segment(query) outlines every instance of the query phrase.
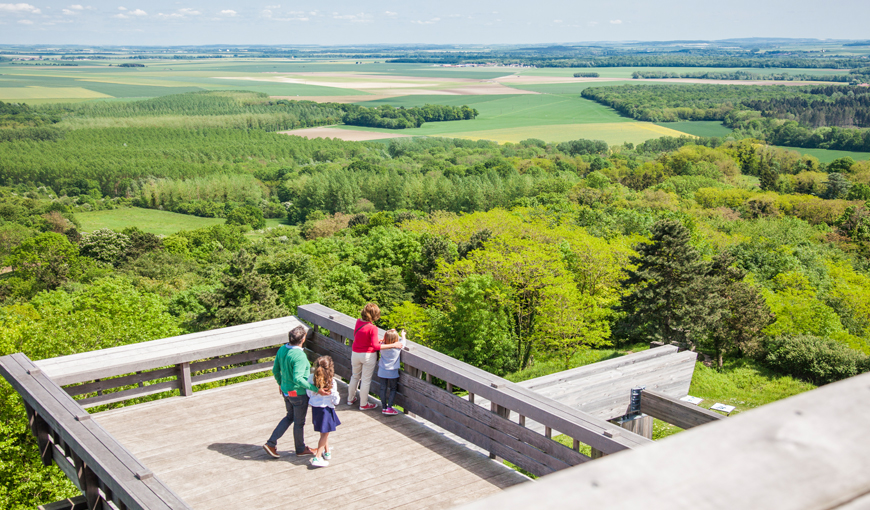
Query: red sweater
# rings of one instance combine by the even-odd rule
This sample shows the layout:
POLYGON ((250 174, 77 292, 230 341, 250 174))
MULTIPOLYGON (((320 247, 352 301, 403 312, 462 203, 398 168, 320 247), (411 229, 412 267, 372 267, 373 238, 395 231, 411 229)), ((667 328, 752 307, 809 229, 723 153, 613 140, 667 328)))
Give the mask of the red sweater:
POLYGON ((377 327, 370 323, 358 319, 354 329, 355 333, 351 351, 358 353, 370 353, 380 351, 381 345, 379 340, 377 327))

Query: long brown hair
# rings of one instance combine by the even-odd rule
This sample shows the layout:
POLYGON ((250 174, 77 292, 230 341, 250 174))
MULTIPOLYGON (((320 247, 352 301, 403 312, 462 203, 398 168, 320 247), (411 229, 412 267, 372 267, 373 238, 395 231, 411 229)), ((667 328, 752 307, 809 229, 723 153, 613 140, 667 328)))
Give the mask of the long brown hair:
POLYGON ((320 389, 331 392, 334 378, 334 364, 332 358, 329 356, 321 356, 315 361, 314 380, 314 384, 320 389))

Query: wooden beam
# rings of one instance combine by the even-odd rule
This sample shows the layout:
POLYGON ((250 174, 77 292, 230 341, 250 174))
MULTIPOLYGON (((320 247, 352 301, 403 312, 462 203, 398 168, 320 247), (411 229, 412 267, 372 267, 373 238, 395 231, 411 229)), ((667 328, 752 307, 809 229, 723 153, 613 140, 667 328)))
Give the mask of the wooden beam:
POLYGON ((67 385, 133 373, 137 371, 173 366, 182 363, 282 345, 287 342, 287 334, 292 329, 303 324, 294 316, 232 327, 99 350, 37 361, 36 365, 59 385, 67 385))
MULTIPOLYGON (((79 404, 24 355, 19 353, 0 357, 0 372, 31 408, 36 415, 42 417, 53 432, 71 452, 76 463, 82 470, 82 479, 89 483, 90 479, 85 467, 127 508, 139 510, 180 509, 191 508, 154 476, 146 482, 136 477, 137 473, 148 472, 146 468, 96 422, 90 416, 79 404)), ((79 485, 87 493, 87 485, 79 485)))
POLYGON ((752 509, 806 510, 867 508, 870 503, 870 471, 866 468, 870 450, 866 427, 870 415, 870 373, 858 376, 741 413, 727 419, 680 433, 641 449, 617 454, 545 477, 532 485, 524 485, 465 506, 460 510, 522 510, 552 506, 568 510, 594 508, 662 510, 678 508, 701 508, 709 510, 752 509))
POLYGON ((724 416, 717 413, 663 394, 654 391, 644 390, 641 395, 641 412, 648 415, 681 428, 687 429, 724 419, 724 416))

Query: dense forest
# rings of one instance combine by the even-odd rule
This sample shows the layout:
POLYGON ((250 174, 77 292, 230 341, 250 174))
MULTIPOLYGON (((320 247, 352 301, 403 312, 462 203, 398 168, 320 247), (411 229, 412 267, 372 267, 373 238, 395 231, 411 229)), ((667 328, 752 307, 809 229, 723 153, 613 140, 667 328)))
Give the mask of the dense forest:
MULTIPOLYGON (((378 302, 384 312, 381 325, 407 329, 414 340, 500 375, 514 376, 550 364, 559 370, 577 365, 584 353, 608 347, 642 349, 655 339, 697 350, 714 372, 740 366, 806 385, 826 384, 870 369, 870 162, 841 158, 829 164, 749 138, 663 138, 635 146, 580 140, 555 144, 532 139, 515 144, 429 138, 360 143, 326 139, 310 140, 273 133, 282 122, 313 125, 335 121, 349 111, 335 105, 266 101, 254 94, 190 94, 140 102, 29 107, 3 106, 4 132, 50 129, 56 137, 7 135, 0 142, 0 253, 5 270, 0 277, 0 353, 23 352, 34 360, 288 315, 300 304, 319 302, 355 317, 366 301, 378 302), (83 232, 79 218, 86 212, 135 207, 225 218, 219 225, 158 236, 134 227, 83 232), (264 218, 282 218, 282 225, 266 229, 264 218), (199 115, 210 123, 188 122, 199 115)), ((26 508, 76 493, 58 470, 42 468, 18 394, 0 382, 0 508, 26 508)), ((721 108, 724 102, 702 102, 699 94, 697 108, 721 108)), ((832 103, 834 94, 799 92, 832 103)), ((740 97, 740 101, 777 99, 772 96, 740 97)), ((740 122, 781 122, 758 116, 740 122)), ((457 113, 432 108, 431 116, 457 113)))
POLYGON ((682 120, 718 120, 740 132, 736 136, 754 137, 773 144, 800 147, 835 149, 870 152, 870 105, 870 88, 836 85, 791 87, 786 86, 715 85, 630 85, 586 88, 581 92, 582 96, 610 106, 623 115, 640 120, 655 122, 666 122, 682 120))
POLYGON ((50 130, 12 130, 3 128, 26 126, 53 126, 64 129, 169 126, 187 129, 199 127, 238 128, 276 131, 340 123, 394 129, 420 126, 425 122, 432 122, 474 119, 479 113, 472 108, 430 105, 405 109, 384 105, 374 108, 349 104, 273 99, 266 94, 242 91, 205 91, 159 97, 140 101, 116 102, 94 102, 29 106, 0 103, 0 140, 25 139, 29 138, 44 139, 50 130))
POLYGON ((820 75, 800 73, 777 73, 763 74, 744 71, 724 72, 713 72, 709 71, 691 72, 642 71, 632 72, 632 79, 698 79, 721 80, 754 81, 826 81, 847 83, 856 85, 870 81, 870 70, 863 68, 851 70, 849 74, 835 75, 820 75))

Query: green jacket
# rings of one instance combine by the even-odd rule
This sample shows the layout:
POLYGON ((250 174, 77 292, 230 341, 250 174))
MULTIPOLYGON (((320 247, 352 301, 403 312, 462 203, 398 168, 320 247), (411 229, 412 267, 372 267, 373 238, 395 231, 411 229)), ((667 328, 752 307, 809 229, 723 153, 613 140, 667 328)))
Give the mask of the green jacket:
POLYGON ((293 348, 288 345, 284 345, 279 349, 274 362, 272 372, 283 393, 294 391, 300 396, 306 395, 305 390, 319 391, 316 386, 308 382, 308 378, 310 373, 310 364, 304 351, 300 348, 293 348))

